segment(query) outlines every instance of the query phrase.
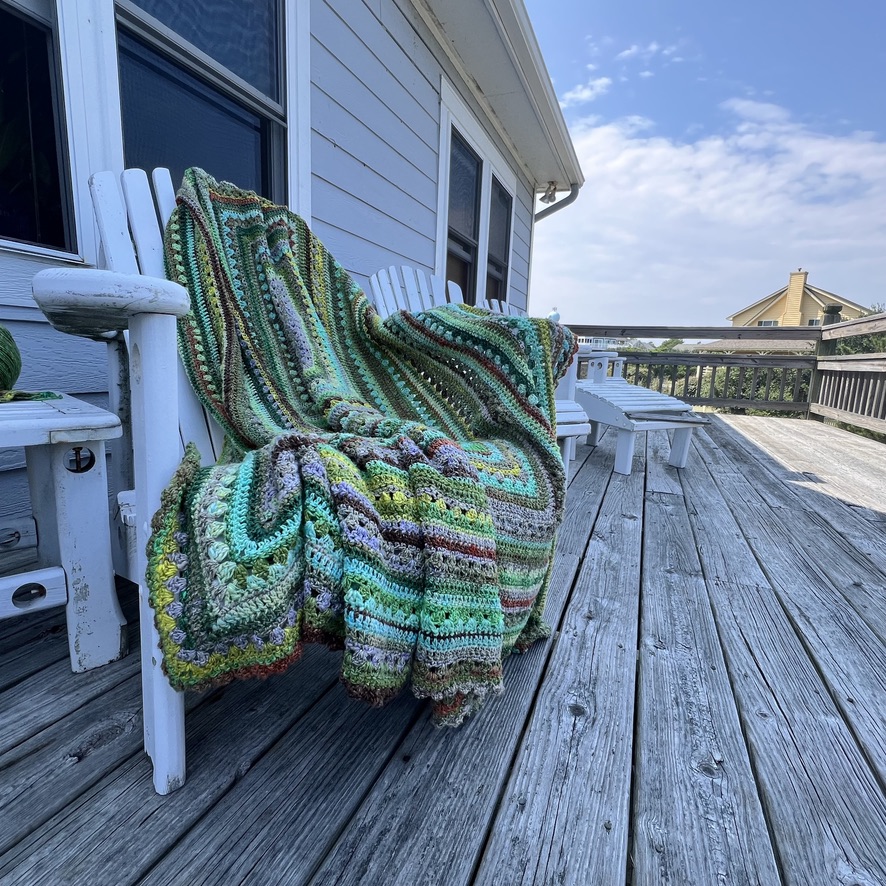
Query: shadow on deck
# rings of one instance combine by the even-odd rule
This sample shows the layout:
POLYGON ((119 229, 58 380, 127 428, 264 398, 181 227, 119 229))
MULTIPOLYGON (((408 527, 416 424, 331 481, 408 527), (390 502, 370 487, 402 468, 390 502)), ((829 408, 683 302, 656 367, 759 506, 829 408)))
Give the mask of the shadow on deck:
POLYGON ((155 796, 143 753, 136 655, 83 676, 69 673, 62 615, 0 624, 0 883, 7 884, 330 884, 767 884, 886 884, 886 448, 813 422, 729 417, 700 432, 685 471, 667 468, 664 434, 651 435, 629 478, 611 474, 614 440, 582 452, 573 474, 547 608, 555 636, 505 665, 506 691, 459 731, 438 731, 429 725, 425 708, 405 697, 380 712, 348 700, 337 680, 338 656, 313 648, 287 674, 261 682, 240 683, 192 700, 188 726, 189 781, 169 798, 155 796))

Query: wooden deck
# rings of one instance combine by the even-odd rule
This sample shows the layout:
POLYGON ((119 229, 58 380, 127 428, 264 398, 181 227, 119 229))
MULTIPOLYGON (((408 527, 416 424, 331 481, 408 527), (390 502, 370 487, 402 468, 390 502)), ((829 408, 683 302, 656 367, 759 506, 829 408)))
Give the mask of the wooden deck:
POLYGON ((337 655, 315 648, 283 677, 229 687, 193 701, 188 722, 189 778, 184 788, 164 799, 154 794, 141 740, 136 656, 77 677, 69 672, 61 616, 0 623, 0 883, 7 884, 432 884, 797 884, 886 885, 886 447, 813 422, 730 416, 701 431, 685 471, 667 468, 663 437, 652 435, 630 478, 612 474, 613 440, 583 452, 570 491, 547 608, 555 637, 506 663, 506 691, 459 731, 430 728, 424 707, 406 698, 379 712, 347 699, 336 679, 337 655))

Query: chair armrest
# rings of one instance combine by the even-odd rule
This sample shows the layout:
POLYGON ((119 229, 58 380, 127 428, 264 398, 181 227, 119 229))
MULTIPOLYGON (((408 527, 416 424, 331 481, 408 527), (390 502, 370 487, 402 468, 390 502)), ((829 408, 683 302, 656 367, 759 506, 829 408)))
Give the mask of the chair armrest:
POLYGON ((137 314, 163 314, 181 316, 191 310, 188 292, 179 284, 166 279, 94 269, 52 268, 40 272, 33 278, 32 289, 35 300, 53 327, 63 332, 95 339, 110 339, 119 331, 128 328, 130 319, 137 314))

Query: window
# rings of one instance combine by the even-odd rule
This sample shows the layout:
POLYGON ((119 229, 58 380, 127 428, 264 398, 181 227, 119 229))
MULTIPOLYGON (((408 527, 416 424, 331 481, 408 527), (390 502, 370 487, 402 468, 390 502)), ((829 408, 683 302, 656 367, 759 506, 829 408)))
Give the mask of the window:
POLYGON ((263 0, 247 3, 236 0, 215 0, 211 17, 207 14, 205 0, 141 0, 118 3, 120 83, 125 166, 147 168, 168 166, 177 182, 187 166, 198 165, 217 178, 227 180, 285 203, 285 114, 282 106, 280 0, 263 0))
POLYGON ((757 322, 757 326, 768 327, 776 327, 780 324, 778 320, 761 320, 757 322))
POLYGON ((65 153, 63 147, 56 59, 52 30, 45 24, 0 5, 0 237, 21 242, 68 251, 73 250, 73 233, 70 218, 70 196, 67 175, 63 168, 65 153))
POLYGON ((821 318, 812 318, 807 321, 807 326, 821 326, 821 318))
POLYGON ((451 140, 449 178, 447 259, 446 264, 446 278, 457 283, 465 294, 475 293, 478 248, 480 192, 482 163, 478 156, 465 142, 457 132, 453 130, 451 140))
POLYGON ((486 298, 507 300, 511 258, 514 200, 516 177, 486 133, 451 87, 443 80, 441 92, 440 194, 438 203, 437 272, 460 285, 467 303, 474 304, 486 298))
POLYGON ((489 231, 489 246, 487 268, 486 297, 503 301, 507 300, 507 277, 510 247, 510 229, 513 199, 497 179, 493 176, 491 199, 489 231))

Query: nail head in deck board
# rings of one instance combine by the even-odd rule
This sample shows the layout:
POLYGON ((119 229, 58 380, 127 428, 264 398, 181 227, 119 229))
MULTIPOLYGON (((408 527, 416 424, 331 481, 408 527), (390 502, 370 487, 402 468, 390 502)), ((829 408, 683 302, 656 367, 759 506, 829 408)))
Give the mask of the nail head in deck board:
POLYGON ((317 699, 335 686, 341 657, 312 646, 298 663, 283 675, 272 676, 265 681, 241 681, 226 687, 211 703, 198 705, 188 720, 189 778, 183 787, 169 796, 158 796, 152 788, 150 762, 141 754, 127 759, 81 796, 0 859, 0 882, 9 875, 12 883, 53 886, 63 883, 117 886, 134 881, 153 866, 207 812, 317 699))
POLYGON ((613 884, 625 881, 628 840, 628 820, 631 771, 643 498, 643 470, 636 470, 629 476, 614 478, 604 501, 550 662, 485 849, 475 882, 485 884, 540 884, 544 883, 613 884))
POLYGON ((245 776, 235 793, 224 796, 210 814, 189 830, 180 844, 140 881, 143 886, 218 884, 304 884, 356 809, 422 706, 406 695, 381 711, 349 698, 339 685, 306 714, 305 718, 288 731, 245 776))
POLYGON ((646 521, 657 530, 644 533, 641 636, 633 797, 633 885, 672 883, 778 884, 780 879, 711 610, 683 499, 669 497, 664 501, 646 499, 646 521))
MULTIPOLYGON (((513 657, 504 664, 505 691, 457 730, 436 730, 424 719, 413 728, 311 882, 318 884, 388 884, 453 886, 469 882, 517 744, 538 687, 552 640, 536 643, 525 654, 513 657)), ((557 625, 578 565, 577 556, 565 554, 555 560, 545 615, 550 624, 557 625)))

